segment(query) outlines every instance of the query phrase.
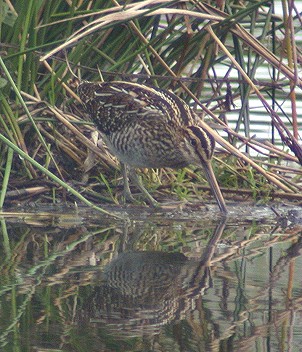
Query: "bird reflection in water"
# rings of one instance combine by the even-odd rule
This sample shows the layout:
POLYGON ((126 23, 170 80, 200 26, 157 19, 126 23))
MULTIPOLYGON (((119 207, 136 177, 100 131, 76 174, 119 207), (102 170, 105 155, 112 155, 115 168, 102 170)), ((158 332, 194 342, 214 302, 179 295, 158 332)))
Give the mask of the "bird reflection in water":
POLYGON ((216 246, 225 228, 224 219, 216 228, 199 261, 189 259, 184 255, 180 253, 137 251, 120 253, 117 258, 108 264, 104 269, 101 285, 94 287, 94 291, 89 300, 86 312, 91 323, 101 323, 105 325, 108 332, 117 336, 137 336, 158 334, 163 326, 171 322, 183 319, 188 313, 193 311, 207 288, 211 285, 211 278, 210 274, 211 260, 214 254, 216 246))

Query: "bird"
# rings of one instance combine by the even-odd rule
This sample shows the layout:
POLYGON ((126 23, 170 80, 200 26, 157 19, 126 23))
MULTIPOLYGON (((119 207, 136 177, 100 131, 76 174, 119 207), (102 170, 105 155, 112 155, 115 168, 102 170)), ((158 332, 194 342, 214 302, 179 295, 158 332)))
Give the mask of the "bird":
POLYGON ((160 204, 153 198, 143 185, 136 172, 136 168, 168 168, 179 169, 189 165, 202 166, 218 205, 221 212, 227 214, 226 204, 214 174, 211 162, 215 147, 215 141, 213 136, 198 124, 199 117, 188 104, 169 90, 133 82, 121 81, 113 81, 97 82, 81 81, 77 87, 77 91, 85 109, 103 138, 110 152, 120 161, 124 184, 124 196, 126 201, 134 201, 129 185, 128 177, 138 188, 151 205, 156 207, 160 204))

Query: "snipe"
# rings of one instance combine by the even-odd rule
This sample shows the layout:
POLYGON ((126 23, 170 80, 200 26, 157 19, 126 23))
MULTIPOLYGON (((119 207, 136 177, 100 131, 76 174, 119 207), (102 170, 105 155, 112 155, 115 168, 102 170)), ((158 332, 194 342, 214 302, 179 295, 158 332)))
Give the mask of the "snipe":
POLYGON ((129 186, 128 177, 133 181, 152 205, 158 205, 156 201, 143 186, 135 171, 135 168, 159 168, 163 167, 176 168, 181 168, 191 164, 203 166, 208 181, 221 211, 227 213, 225 202, 215 177, 211 164, 215 143, 213 136, 198 125, 198 117, 185 102, 169 91, 135 83, 118 81, 97 83, 83 81, 78 87, 78 93, 85 107, 104 139, 109 149, 121 162, 124 181, 124 195, 127 200, 133 200, 129 186))

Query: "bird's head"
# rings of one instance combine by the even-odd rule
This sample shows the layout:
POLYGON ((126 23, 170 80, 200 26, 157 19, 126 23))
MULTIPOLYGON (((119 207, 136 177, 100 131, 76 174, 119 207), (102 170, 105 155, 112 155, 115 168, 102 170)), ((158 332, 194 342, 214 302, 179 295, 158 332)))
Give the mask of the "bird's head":
POLYGON ((184 131, 184 145, 182 149, 183 156, 186 161, 190 164, 198 165, 202 165, 205 172, 206 177, 210 185, 220 209, 223 213, 227 213, 225 202, 221 192, 211 165, 211 159, 212 159, 215 147, 215 142, 214 137, 200 126, 193 125, 191 126, 187 126, 184 131))
POLYGON ((185 133, 184 144, 185 142, 184 151, 184 156, 190 164, 198 165, 210 162, 213 156, 214 151, 215 147, 215 141, 212 135, 199 126, 193 125, 185 127, 185 133))

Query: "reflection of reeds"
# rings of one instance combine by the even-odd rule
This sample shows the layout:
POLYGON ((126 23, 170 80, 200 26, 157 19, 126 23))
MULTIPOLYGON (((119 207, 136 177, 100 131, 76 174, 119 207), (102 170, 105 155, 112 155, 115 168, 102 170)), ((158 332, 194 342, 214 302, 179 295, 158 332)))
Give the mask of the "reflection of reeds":
MULTIPOLYGON (((302 151, 298 141, 297 103, 301 97, 302 80, 297 73, 300 59, 297 39, 301 31, 296 7, 283 8, 283 16, 274 15, 272 8, 262 3, 240 2, 241 7, 231 6, 216 8, 202 2, 179 3, 175 1, 140 1, 123 5, 104 1, 102 10, 83 3, 77 9, 73 4, 56 0, 52 7, 45 1, 35 3, 29 8, 20 8, 13 1, 8 4, 8 24, 1 33, 1 69, 4 73, 1 80, 1 126, 0 145, 2 158, 0 162, 5 174, 0 201, 1 207, 5 200, 13 200, 16 187, 23 191, 23 199, 45 195, 48 202, 64 199, 66 192, 60 189, 50 194, 59 181, 44 170, 50 170, 63 181, 59 186, 68 189, 67 182, 74 179, 86 183, 77 185, 73 196, 83 199, 81 195, 94 202, 116 201, 116 189, 119 190, 118 165, 104 146, 96 146, 90 136, 94 128, 86 121, 76 93, 69 66, 76 70, 80 69, 83 79, 99 80, 98 68, 106 79, 121 79, 153 84, 172 90, 197 108, 201 117, 206 113, 213 122, 206 125, 201 119, 200 124, 211 131, 224 150, 216 156, 216 173, 224 193, 230 197, 241 192, 243 198, 283 198, 301 200, 301 173, 302 151), (253 132, 253 116, 249 108, 249 99, 254 99, 260 107, 259 112, 268 119, 272 127, 271 140, 260 140, 253 132), (7 139, 27 155, 31 156, 41 167, 38 171, 32 159, 25 160, 17 148, 13 157, 7 139), (40 183, 35 184, 42 174, 46 174, 52 183, 43 189, 40 183), (268 66, 273 76, 259 79, 257 72, 268 66), (228 121, 228 113, 239 114, 234 128, 228 121), (281 105, 290 99, 291 115, 282 109, 281 105), (274 145, 277 131, 281 145, 274 145), (244 154, 253 150, 257 157, 244 154), (223 131, 224 138, 214 130, 223 131), (226 68, 222 75, 221 66, 226 68), (52 12, 55 7, 59 13, 52 12)), ((146 181, 156 185, 157 197, 171 197, 171 191, 180 198, 199 197, 204 180, 199 172, 188 171, 184 173, 163 171, 142 173, 146 181)))
MULTIPOLYGON (((121 339, 131 336, 141 337, 145 333, 152 339, 162 338, 156 343, 164 347, 164 338, 192 347, 188 350, 196 351, 206 344, 206 351, 213 351, 224 343, 232 344, 234 351, 246 351, 257 339, 266 337, 269 329, 276 328, 275 338, 287 338, 280 332, 283 324, 288 323, 288 329, 292 329, 291 314, 299 311, 301 303, 299 281, 295 283, 293 273, 299 273, 298 261, 301 248, 301 229, 279 229, 277 234, 271 233, 275 226, 275 221, 268 225, 241 219, 233 219, 221 235, 223 224, 215 229, 214 220, 187 223, 164 219, 156 225, 150 221, 122 223, 100 221, 98 216, 89 219, 89 226, 85 227, 83 218, 76 219, 68 214, 54 216, 44 213, 39 216, 24 214, 24 221, 17 223, 12 219, 1 222, 3 240, 0 247, 2 261, 0 265, 0 305, 1 319, 0 346, 6 343, 17 327, 21 327, 21 342, 28 341, 24 337, 40 331, 30 343, 45 344, 43 331, 51 335, 52 328, 56 331, 55 343, 62 343, 58 334, 65 335, 64 343, 70 343, 74 348, 77 342, 72 340, 74 332, 80 336, 89 336, 96 345, 99 334, 108 338, 107 333, 117 334, 121 339), (134 308, 132 320, 128 319, 131 315, 130 308, 134 308), (270 298, 275 304, 270 305, 270 298), (12 304, 5 304, 10 300, 12 304)), ((145 337, 137 340, 137 344, 146 344, 145 337)))

